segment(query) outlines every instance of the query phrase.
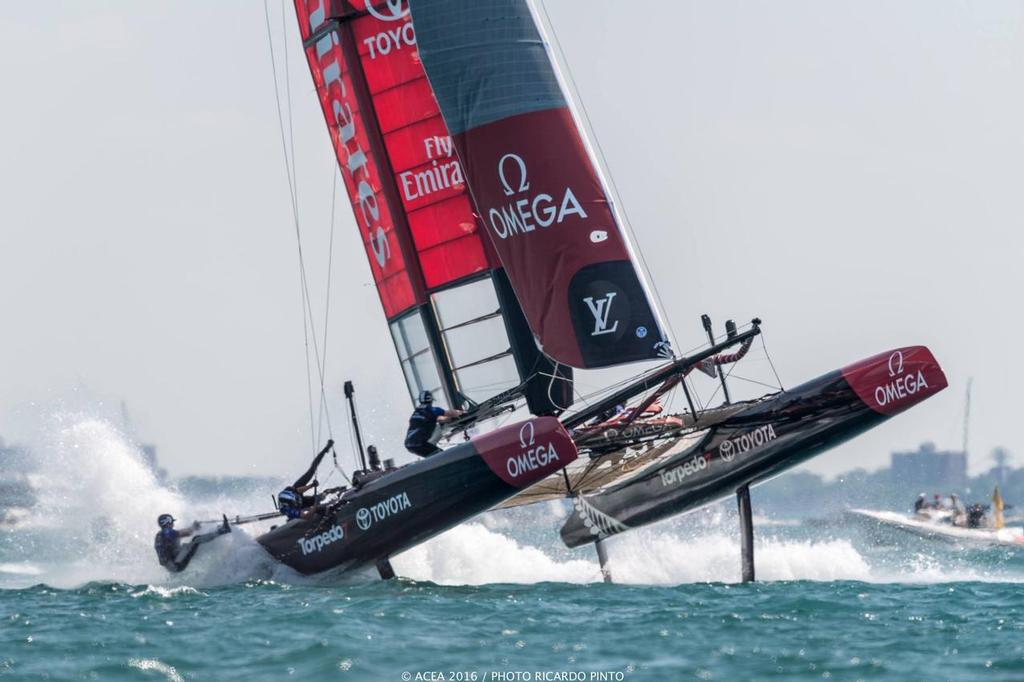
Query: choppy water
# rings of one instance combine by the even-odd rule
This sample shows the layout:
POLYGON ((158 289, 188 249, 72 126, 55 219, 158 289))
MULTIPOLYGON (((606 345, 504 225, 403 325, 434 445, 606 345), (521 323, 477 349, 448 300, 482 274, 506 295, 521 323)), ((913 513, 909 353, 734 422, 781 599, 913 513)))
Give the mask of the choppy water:
POLYGON ((15 679, 81 679, 258 680, 279 678, 377 680, 439 679, 492 680, 833 679, 1024 680, 1024 558, 1004 550, 968 551, 900 535, 881 535, 855 524, 758 526, 758 585, 739 585, 735 519, 721 511, 696 514, 617 538, 609 546, 617 585, 602 585, 591 550, 568 551, 556 542, 557 507, 484 516, 394 560, 402 579, 384 584, 362 575, 341 584, 318 584, 276 567, 243 529, 205 547, 187 573, 170 578, 153 562, 153 520, 160 511, 211 518, 220 509, 241 514, 259 510, 267 491, 238 491, 219 499, 188 500, 156 483, 128 444, 104 422, 70 419, 57 433, 39 472, 48 482, 48 496, 18 530, 0 531, 0 676, 15 679))

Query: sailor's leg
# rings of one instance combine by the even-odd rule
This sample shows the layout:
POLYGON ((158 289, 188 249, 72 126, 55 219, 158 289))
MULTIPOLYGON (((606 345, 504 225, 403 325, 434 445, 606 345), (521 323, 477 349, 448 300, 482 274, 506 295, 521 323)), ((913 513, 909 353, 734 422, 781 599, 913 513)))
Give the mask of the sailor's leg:
POLYGON ((749 486, 745 485, 737 490, 737 497, 739 517, 740 521, 742 578, 742 582, 751 582, 755 580, 752 513, 749 486))
POLYGON ((293 487, 298 487, 307 485, 313 478, 322 460, 329 450, 324 448, 313 460, 309 469, 305 472, 293 483, 293 487))
POLYGON ((603 580, 606 583, 612 583, 613 581, 610 569, 607 567, 608 557, 607 550, 602 539, 598 539, 595 544, 603 580))
POLYGON ((207 543, 219 537, 224 532, 219 528, 217 530, 195 536, 194 537, 189 544, 196 545, 207 543))
POLYGON ((201 542, 197 541, 203 536, 198 536, 197 538, 182 547, 179 551, 174 560, 174 564, 177 573, 185 570, 196 553, 201 542))
POLYGON ((199 546, 213 540, 222 535, 224 531, 221 528, 215 531, 194 536, 192 540, 180 548, 174 559, 173 563, 177 571, 181 571, 185 569, 196 553, 199 546))
POLYGON ((424 444, 406 448, 411 453, 421 457, 427 457, 443 451, 442 449, 431 443, 424 444))

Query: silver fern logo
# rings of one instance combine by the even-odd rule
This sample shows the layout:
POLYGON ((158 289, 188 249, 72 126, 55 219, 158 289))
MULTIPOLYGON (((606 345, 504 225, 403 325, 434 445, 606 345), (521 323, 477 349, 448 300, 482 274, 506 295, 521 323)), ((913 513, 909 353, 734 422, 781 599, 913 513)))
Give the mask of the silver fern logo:
POLYGON ((576 497, 573 501, 573 505, 585 528, 594 536, 600 539, 629 530, 629 526, 593 506, 584 497, 576 497))

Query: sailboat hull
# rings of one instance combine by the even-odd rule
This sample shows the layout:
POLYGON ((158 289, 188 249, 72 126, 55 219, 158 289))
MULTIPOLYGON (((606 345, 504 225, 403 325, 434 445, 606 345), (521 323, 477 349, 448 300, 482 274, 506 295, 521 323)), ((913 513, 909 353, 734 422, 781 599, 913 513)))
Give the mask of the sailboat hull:
POLYGON ((341 573, 381 562, 467 520, 510 497, 577 458, 577 452, 568 433, 555 418, 542 417, 494 431, 433 456, 386 473, 346 494, 325 512, 309 520, 295 519, 259 537, 258 542, 276 559, 303 574, 312 575, 328 571, 341 573))
POLYGON ((945 388, 948 381, 927 347, 915 346, 884 353, 824 375, 802 385, 749 404, 708 429, 706 435, 695 444, 692 439, 680 443, 680 449, 641 475, 604 490, 574 499, 574 511, 561 530, 562 541, 573 548, 610 535, 667 518, 733 495, 739 487, 764 481, 866 431, 945 388))

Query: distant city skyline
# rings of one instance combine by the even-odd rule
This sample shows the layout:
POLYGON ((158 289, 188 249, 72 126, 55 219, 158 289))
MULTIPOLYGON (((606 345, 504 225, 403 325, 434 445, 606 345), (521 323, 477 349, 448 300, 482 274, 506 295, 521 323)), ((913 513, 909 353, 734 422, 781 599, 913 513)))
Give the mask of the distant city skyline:
MULTIPOLYGON (((1005 445, 1014 466, 1024 463, 1024 436, 1013 426, 1024 363, 1012 344, 1024 331, 1015 303, 1024 281, 1018 261, 1024 249, 1019 160, 1024 157, 1024 4, 1001 0, 985 3, 913 0, 893 6, 812 2, 730 5, 668 0, 637 7, 609 0, 562 0, 545 6, 681 349, 703 342, 698 316, 708 311, 717 323, 763 317, 766 343, 787 387, 893 347, 922 343, 930 346, 949 377, 950 389, 807 465, 824 474, 887 466, 889 453, 933 440, 940 450, 961 447, 966 380, 974 377, 970 431, 971 473, 987 470, 988 452, 1005 445)), ((303 469, 312 449, 296 247, 263 9, 259 3, 134 3, 123 0, 108 3, 6 4, 0 11, 0 54, 7 65, 0 182, 9 189, 0 209, 0 437, 39 448, 56 412, 97 415, 116 421, 118 403, 127 400, 140 439, 155 443, 170 474, 284 474, 303 469)), ((326 380, 335 439, 347 442, 340 385, 354 380, 368 442, 378 443, 383 456, 407 460, 401 442, 410 403, 351 212, 337 200, 326 380)), ((335 162, 298 39, 295 20, 287 3, 270 16, 279 71, 289 75, 285 114, 292 119, 300 218, 321 335, 335 162)), ((762 355, 737 373, 771 377, 762 355)), ((581 390, 593 390, 594 377, 580 376, 581 390)))

